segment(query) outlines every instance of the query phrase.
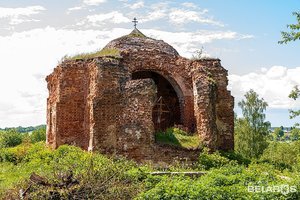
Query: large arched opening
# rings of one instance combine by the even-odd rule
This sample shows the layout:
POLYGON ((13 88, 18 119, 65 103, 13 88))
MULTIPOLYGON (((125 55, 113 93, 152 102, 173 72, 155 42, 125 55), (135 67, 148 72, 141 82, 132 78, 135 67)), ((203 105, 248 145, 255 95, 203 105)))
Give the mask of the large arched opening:
POLYGON ((181 90, 174 80, 173 82, 172 79, 168 79, 156 72, 150 71, 139 71, 132 73, 132 80, 149 78, 153 79, 157 87, 157 97, 152 112, 152 120, 154 124, 155 131, 163 131, 170 127, 172 127, 175 125, 182 124, 182 115, 181 117, 182 109, 182 101, 183 95, 181 90))

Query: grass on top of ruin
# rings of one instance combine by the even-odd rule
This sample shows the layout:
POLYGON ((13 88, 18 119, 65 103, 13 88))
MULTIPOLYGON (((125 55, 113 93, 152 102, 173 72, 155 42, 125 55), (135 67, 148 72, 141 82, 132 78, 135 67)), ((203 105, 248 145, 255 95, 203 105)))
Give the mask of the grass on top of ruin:
POLYGON ((120 57, 120 51, 118 49, 114 48, 103 48, 103 49, 98 51, 87 53, 83 53, 71 56, 65 55, 61 60, 61 62, 68 60, 88 59, 104 56, 120 57))
POLYGON ((167 144, 173 146, 175 146, 187 149, 198 149, 202 147, 202 145, 200 137, 196 134, 190 134, 178 128, 169 128, 165 131, 157 132, 155 135, 155 141, 162 144, 167 144))

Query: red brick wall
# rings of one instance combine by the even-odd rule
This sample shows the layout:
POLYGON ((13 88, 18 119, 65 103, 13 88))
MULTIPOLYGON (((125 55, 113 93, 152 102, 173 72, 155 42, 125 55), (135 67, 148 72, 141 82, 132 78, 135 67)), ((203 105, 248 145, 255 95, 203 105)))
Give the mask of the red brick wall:
POLYGON ((84 120, 87 92, 87 75, 85 62, 77 63, 79 62, 69 62, 62 66, 47 78, 48 82, 48 86, 50 89, 48 103, 48 117, 47 115, 49 129, 47 132, 49 138, 48 143, 55 147, 56 147, 62 144, 73 144, 87 149, 88 143, 88 133, 84 130, 85 118, 84 120), (56 138, 54 140, 50 138, 56 138))
MULTIPOLYGON (((196 131, 211 150, 222 149, 233 149, 233 131, 234 127, 233 98, 227 88, 228 83, 227 72, 221 65, 219 59, 208 59, 193 61, 181 57, 166 45, 163 51, 159 51, 154 48, 143 48, 139 50, 133 49, 129 51, 125 50, 121 52, 122 58, 102 57, 86 60, 67 61, 58 66, 51 75, 47 77, 49 96, 47 100, 47 143, 55 148, 62 144, 74 144, 85 149, 96 150, 106 153, 118 153, 139 160, 146 158, 155 160, 161 158, 172 160, 177 155, 182 156, 186 152, 172 148, 168 148, 164 151, 154 143, 154 128, 152 118, 152 109, 154 105, 157 89, 153 81, 149 79, 131 80, 131 76, 134 72, 143 71, 155 72, 165 78, 173 87, 180 102, 181 124, 191 131, 196 131)), ((188 155, 192 157, 196 155, 194 150, 188 155)))
POLYGON ((125 155, 135 159, 139 160, 143 159, 146 155, 152 154, 152 147, 154 144, 154 125, 152 121, 152 110, 156 96, 156 87, 152 79, 142 79, 140 80, 136 80, 128 81, 125 88, 125 92, 124 105, 121 117, 119 123, 119 127, 118 127, 120 131, 118 137, 118 150, 125 155))
POLYGON ((193 72, 195 94, 195 101, 196 107, 195 111, 196 115, 198 132, 211 149, 216 149, 229 150, 234 148, 234 140, 233 136, 234 126, 234 113, 233 109, 234 105, 234 100, 230 93, 227 89, 228 81, 227 77, 228 73, 221 65, 219 59, 202 59, 204 60, 195 61, 193 72))

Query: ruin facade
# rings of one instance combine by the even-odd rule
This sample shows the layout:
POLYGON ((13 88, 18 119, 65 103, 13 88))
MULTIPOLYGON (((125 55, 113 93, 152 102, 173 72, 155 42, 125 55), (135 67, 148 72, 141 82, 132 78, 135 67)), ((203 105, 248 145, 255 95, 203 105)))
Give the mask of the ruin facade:
POLYGON ((228 83, 227 70, 222 67, 219 59, 188 59, 180 56, 173 47, 161 40, 157 40, 147 37, 135 28, 130 34, 111 41, 103 49, 109 51, 117 52, 117 54, 74 59, 67 60, 58 65, 46 79, 48 84, 49 96, 47 100, 47 144, 55 148, 63 144, 72 144, 87 150, 94 150, 106 153, 114 153, 124 155, 138 160, 145 159, 170 159, 177 156, 187 156, 198 153, 176 148, 163 147, 155 142, 154 132, 178 125, 191 132, 196 132, 206 146, 213 150, 231 150, 234 146, 233 130, 234 126, 234 100, 227 88, 228 83))

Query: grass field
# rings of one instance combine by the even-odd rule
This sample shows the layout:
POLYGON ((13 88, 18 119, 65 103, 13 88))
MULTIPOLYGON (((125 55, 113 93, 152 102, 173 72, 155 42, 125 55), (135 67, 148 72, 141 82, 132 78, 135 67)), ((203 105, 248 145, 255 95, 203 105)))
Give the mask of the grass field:
POLYGON ((201 147, 201 141, 199 136, 195 134, 189 134, 177 128, 170 128, 163 132, 159 132, 155 134, 155 138, 156 142, 160 143, 165 144, 171 145, 188 149, 196 149, 201 147))

